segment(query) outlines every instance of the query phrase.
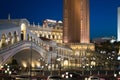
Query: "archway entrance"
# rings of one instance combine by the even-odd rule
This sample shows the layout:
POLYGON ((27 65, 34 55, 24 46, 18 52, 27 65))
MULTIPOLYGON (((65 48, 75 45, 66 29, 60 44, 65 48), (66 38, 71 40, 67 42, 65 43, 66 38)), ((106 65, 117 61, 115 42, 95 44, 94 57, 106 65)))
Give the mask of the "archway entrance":
POLYGON ((23 22, 21 25, 21 40, 26 40, 26 26, 23 22))

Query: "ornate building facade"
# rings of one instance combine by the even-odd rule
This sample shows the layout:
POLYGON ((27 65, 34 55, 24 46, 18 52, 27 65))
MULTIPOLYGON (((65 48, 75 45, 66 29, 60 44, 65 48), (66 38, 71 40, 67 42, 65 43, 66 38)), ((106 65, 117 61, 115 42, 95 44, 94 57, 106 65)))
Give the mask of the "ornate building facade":
MULTIPOLYGON (((93 55, 94 47, 94 45, 89 43, 90 44, 78 43, 63 43, 63 23, 60 21, 46 20, 44 21, 42 26, 33 24, 29 24, 29 21, 25 19, 14 19, 6 20, 8 19, 4 20, 0 20, 0 29, 1 27, 0 34, 0 50, 1 54, 0 56, 5 58, 3 61, 1 57, 2 64, 3 64, 7 62, 13 55, 14 57, 14 58, 18 59, 18 54, 20 58, 24 58, 23 55, 25 55, 31 52, 30 51, 30 50, 23 47, 25 46, 19 48, 19 45, 23 43, 28 47, 28 44, 26 44, 30 41, 34 42, 37 45, 34 47, 40 46, 43 50, 40 49, 34 48, 38 50, 37 51, 33 50, 33 62, 35 66, 35 63, 37 67, 36 60, 38 60, 39 60, 38 55, 40 58, 40 55, 36 53, 40 52, 42 59, 43 57, 46 62, 43 64, 47 63, 51 63, 50 59, 51 57, 51 53, 49 50, 49 49, 51 46, 54 47, 52 52, 52 56, 53 60, 52 63, 54 66, 57 65, 56 62, 56 58, 59 57, 62 59, 61 66, 65 67, 63 68, 67 68, 74 67, 72 68, 82 67, 84 63, 84 66, 88 64, 89 63, 87 62, 82 62, 85 61, 87 58, 88 60, 88 57, 93 55), (12 49, 13 49, 17 51, 17 53, 12 51, 11 50, 12 49), (22 49, 26 49, 20 52, 18 51, 22 49), (55 43, 55 45, 52 45, 51 42, 55 43), (5 52, 7 48, 8 51, 6 52, 5 52), (36 54, 37 56, 38 57, 34 57, 36 54), (18 44, 18 48, 16 48, 17 46, 18 44), (8 52, 10 51, 10 55, 8 52), (23 42, 26 41, 28 42, 23 42), (85 59, 83 58, 86 57, 85 59), (4 50, 4 54, 3 52, 4 50), (26 54, 24 54, 25 52, 26 54), (7 55, 9 54, 9 56, 7 55), (6 58, 4 57, 8 57, 6 58), (19 50, 16 50, 17 49, 19 50)), ((30 60, 26 58, 27 59, 23 60, 25 61, 19 61, 22 59, 17 60, 20 62, 21 66, 22 64, 24 67, 25 63, 26 63, 26 67, 29 61, 30 60), (23 64, 23 62, 24 62, 24 65, 23 64)), ((92 63, 90 62, 89 62, 90 65, 92 63)), ((37 61, 38 64, 39 61, 37 61)), ((29 46, 31 45, 30 43, 29 46)), ((29 56, 27 57, 29 58, 29 56)))

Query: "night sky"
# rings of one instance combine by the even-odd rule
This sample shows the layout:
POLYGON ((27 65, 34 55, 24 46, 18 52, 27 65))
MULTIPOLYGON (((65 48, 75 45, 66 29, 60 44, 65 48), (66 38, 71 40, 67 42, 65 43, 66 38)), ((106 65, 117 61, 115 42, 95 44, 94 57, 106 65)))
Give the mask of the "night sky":
MULTIPOLYGON (((43 23, 41 22, 45 19, 62 20, 63 14, 63 1, 61 0, 0 0, 0 19, 7 19, 8 14, 10 13, 12 19, 20 18, 25 18, 29 20, 32 25, 33 21, 35 24, 38 24, 38 21, 41 25, 43 23)), ((91 39, 93 38, 100 37, 109 36, 107 37, 114 36, 116 37, 117 33, 117 9, 120 5, 120 0, 90 0, 90 35, 91 39)))

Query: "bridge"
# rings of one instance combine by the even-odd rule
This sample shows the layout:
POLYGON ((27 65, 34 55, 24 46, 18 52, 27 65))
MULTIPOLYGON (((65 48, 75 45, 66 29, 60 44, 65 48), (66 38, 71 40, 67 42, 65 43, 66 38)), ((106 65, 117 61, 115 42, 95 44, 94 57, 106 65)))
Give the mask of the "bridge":
MULTIPOLYGON (((20 52, 26 50, 28 50, 29 54, 32 54, 32 56, 36 55, 33 53, 36 52, 38 53, 40 57, 38 58, 41 59, 41 57, 44 61, 44 64, 55 64, 55 62, 57 59, 58 58, 62 60, 62 59, 66 59, 67 63, 67 65, 70 58, 74 59, 73 54, 72 55, 73 51, 69 48, 64 46, 58 45, 58 43, 50 39, 45 39, 47 38, 41 39, 41 37, 45 37, 43 35, 39 36, 38 35, 40 34, 36 34, 31 30, 36 30, 36 31, 40 29, 41 29, 41 28, 37 26, 37 27, 33 25, 30 25, 28 21, 25 19, 16 19, 12 20, 0 20, 0 28, 1 26, 0 33, 0 64, 1 66, 7 63, 10 59, 11 58, 18 54, 20 52)), ((52 38, 57 36, 58 35, 54 34, 50 37, 50 33, 51 29, 46 29, 45 27, 45 30, 49 30, 46 32, 49 32, 49 35, 46 36, 49 36, 49 38, 52 38)), ((30 64, 29 60, 30 56, 28 57, 25 55, 29 63, 30 64)), ((59 36, 59 40, 60 38, 62 36, 59 36)), ((26 53, 21 53, 24 54, 26 53)), ((34 59, 36 58, 31 58, 34 59)), ((64 61, 63 64, 64 66, 64 61)))

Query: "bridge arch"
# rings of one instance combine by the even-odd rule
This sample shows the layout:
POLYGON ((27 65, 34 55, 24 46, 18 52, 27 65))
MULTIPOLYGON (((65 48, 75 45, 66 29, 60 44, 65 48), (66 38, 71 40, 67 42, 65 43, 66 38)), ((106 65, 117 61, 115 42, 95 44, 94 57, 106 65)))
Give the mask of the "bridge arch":
POLYGON ((25 68, 26 67, 30 66, 30 65, 34 68, 38 68, 45 64, 45 60, 41 55, 39 52, 34 49, 33 48, 31 52, 31 49, 28 48, 28 49, 21 50, 21 51, 13 55, 13 59, 14 57, 15 61, 16 59, 19 65, 20 66, 25 68), (41 58, 42 58, 42 59, 41 60, 41 58))
MULTIPOLYGON (((38 53, 39 53, 39 54, 45 61, 46 57, 46 53, 48 53, 42 48, 35 43, 28 41, 23 41, 19 43, 18 43, 13 46, 6 48, 6 50, 1 50, 0 53, 4 53, 2 54, 0 54, 1 60, 0 58, 1 65, 5 64, 8 60, 9 59, 15 55, 16 54, 22 51, 26 50, 30 50, 30 52, 35 51, 38 53), (31 44, 32 44, 32 45, 31 46, 31 44)), ((34 55, 34 54, 33 53, 33 55, 34 55)))

